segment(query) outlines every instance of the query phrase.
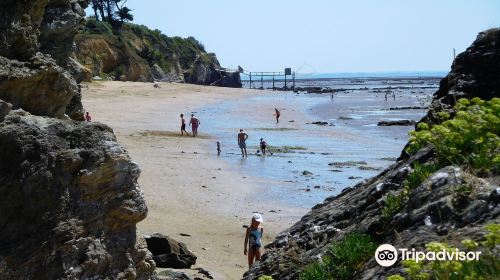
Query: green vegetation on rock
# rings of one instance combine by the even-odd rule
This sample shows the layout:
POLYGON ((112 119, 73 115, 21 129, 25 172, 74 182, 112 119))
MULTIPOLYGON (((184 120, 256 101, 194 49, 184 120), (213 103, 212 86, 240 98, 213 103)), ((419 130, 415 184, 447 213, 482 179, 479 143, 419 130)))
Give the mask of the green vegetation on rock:
MULTIPOLYGON (((461 242, 468 252, 481 251, 479 260, 471 260, 459 261, 455 260, 437 261, 423 261, 417 262, 414 260, 407 260, 403 261, 403 265, 407 278, 400 275, 393 275, 386 278, 389 280, 403 280, 407 279, 412 280, 457 280, 461 279, 472 280, 479 280, 496 279, 500 273, 500 253, 497 248, 500 244, 500 224, 488 224, 485 228, 488 233, 484 235, 483 241, 479 242, 468 239, 466 239, 461 242)), ((456 248, 444 242, 431 242, 426 245, 427 252, 438 252, 445 251, 451 253, 455 252, 456 248)))
POLYGON ((414 131, 410 133, 410 144, 406 151, 411 154, 415 153, 424 146, 432 145, 435 149, 438 160, 443 165, 448 165, 453 164, 467 167, 477 173, 488 173, 492 172, 497 174, 500 170, 500 139, 498 135, 500 128, 500 98, 494 98, 489 101, 485 101, 478 98, 473 98, 472 100, 464 99, 460 99, 454 107, 456 114, 452 119, 448 113, 442 112, 438 115, 443 121, 439 124, 432 125, 425 123, 418 124, 418 131, 414 131))
POLYGON ((347 235, 340 241, 333 244, 327 255, 322 258, 322 260, 311 264, 304 269, 300 275, 299 280, 313 280, 322 279, 326 280, 333 279, 353 279, 354 274, 363 267, 366 261, 370 259, 375 251, 377 244, 373 242, 370 236, 354 232, 347 235))

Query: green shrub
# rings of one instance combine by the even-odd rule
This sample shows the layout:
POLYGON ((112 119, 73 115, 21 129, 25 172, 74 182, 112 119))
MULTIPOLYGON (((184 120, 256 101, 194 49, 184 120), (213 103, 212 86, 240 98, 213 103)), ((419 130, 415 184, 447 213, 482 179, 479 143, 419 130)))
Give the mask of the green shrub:
MULTIPOLYGON (((413 260, 406 260, 402 262, 408 280, 425 280, 429 279, 442 280, 459 280, 463 279, 478 280, 497 279, 500 274, 500 265, 498 247, 500 244, 500 224, 490 224, 484 228, 489 232, 483 237, 487 240, 479 243, 471 240, 463 240, 462 243, 467 250, 472 251, 482 251, 479 260, 469 261, 423 261, 417 262, 413 260)), ((451 253, 457 249, 445 243, 432 242, 426 245, 427 251, 438 252, 444 250, 451 253)), ((389 280, 402 280, 406 279, 400 275, 393 275, 386 278, 389 280)))
POLYGON ((366 261, 372 257, 377 246, 368 235, 356 233, 350 233, 337 243, 333 244, 327 255, 320 261, 311 264, 304 269, 299 278, 300 280, 335 279, 352 279, 353 275, 360 269, 362 268, 366 261))
POLYGON ((500 170, 500 139, 498 135, 500 128, 500 98, 494 98, 489 101, 485 101, 478 98, 474 98, 470 101, 467 99, 460 99, 455 106, 456 115, 450 119, 448 113, 441 113, 438 117, 443 121, 439 124, 432 125, 425 123, 420 123, 417 131, 410 132, 410 144, 406 151, 411 154, 415 153, 424 146, 431 145, 435 147, 437 157, 441 164, 446 165, 450 164, 463 165, 477 172, 491 172, 498 173, 500 170))
POLYGON ((264 275, 262 276, 261 276, 257 279, 260 280, 274 280, 271 276, 264 275))

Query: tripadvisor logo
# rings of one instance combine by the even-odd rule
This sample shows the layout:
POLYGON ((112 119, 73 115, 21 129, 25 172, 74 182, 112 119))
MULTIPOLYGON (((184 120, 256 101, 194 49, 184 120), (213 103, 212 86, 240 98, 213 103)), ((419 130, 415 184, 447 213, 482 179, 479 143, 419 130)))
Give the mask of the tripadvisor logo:
POLYGON ((412 260, 418 263, 425 260, 430 261, 478 261, 481 253, 480 251, 460 251, 459 249, 449 250, 444 249, 436 252, 432 251, 427 252, 421 251, 417 251, 413 248, 409 250, 405 248, 401 248, 397 249, 393 246, 389 244, 382 244, 375 250, 375 258, 378 264, 384 267, 389 267, 395 264, 398 260, 398 255, 400 255, 401 260, 412 260))

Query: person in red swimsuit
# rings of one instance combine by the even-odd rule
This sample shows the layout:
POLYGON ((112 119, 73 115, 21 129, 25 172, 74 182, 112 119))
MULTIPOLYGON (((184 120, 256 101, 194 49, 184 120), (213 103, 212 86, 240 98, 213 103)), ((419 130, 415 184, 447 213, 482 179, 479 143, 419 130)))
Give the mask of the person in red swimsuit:
POLYGON ((198 130, 197 132, 198 127, 201 123, 198 119, 194 117, 194 114, 192 114, 191 117, 189 124, 192 128, 192 133, 194 138, 195 137, 198 135, 198 130))

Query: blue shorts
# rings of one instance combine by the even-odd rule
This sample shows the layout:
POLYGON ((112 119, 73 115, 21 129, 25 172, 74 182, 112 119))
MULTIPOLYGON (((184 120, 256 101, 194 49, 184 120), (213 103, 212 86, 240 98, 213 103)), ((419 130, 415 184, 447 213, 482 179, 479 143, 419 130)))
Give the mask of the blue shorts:
POLYGON ((246 143, 243 141, 239 143, 239 148, 242 149, 246 149, 246 143))

